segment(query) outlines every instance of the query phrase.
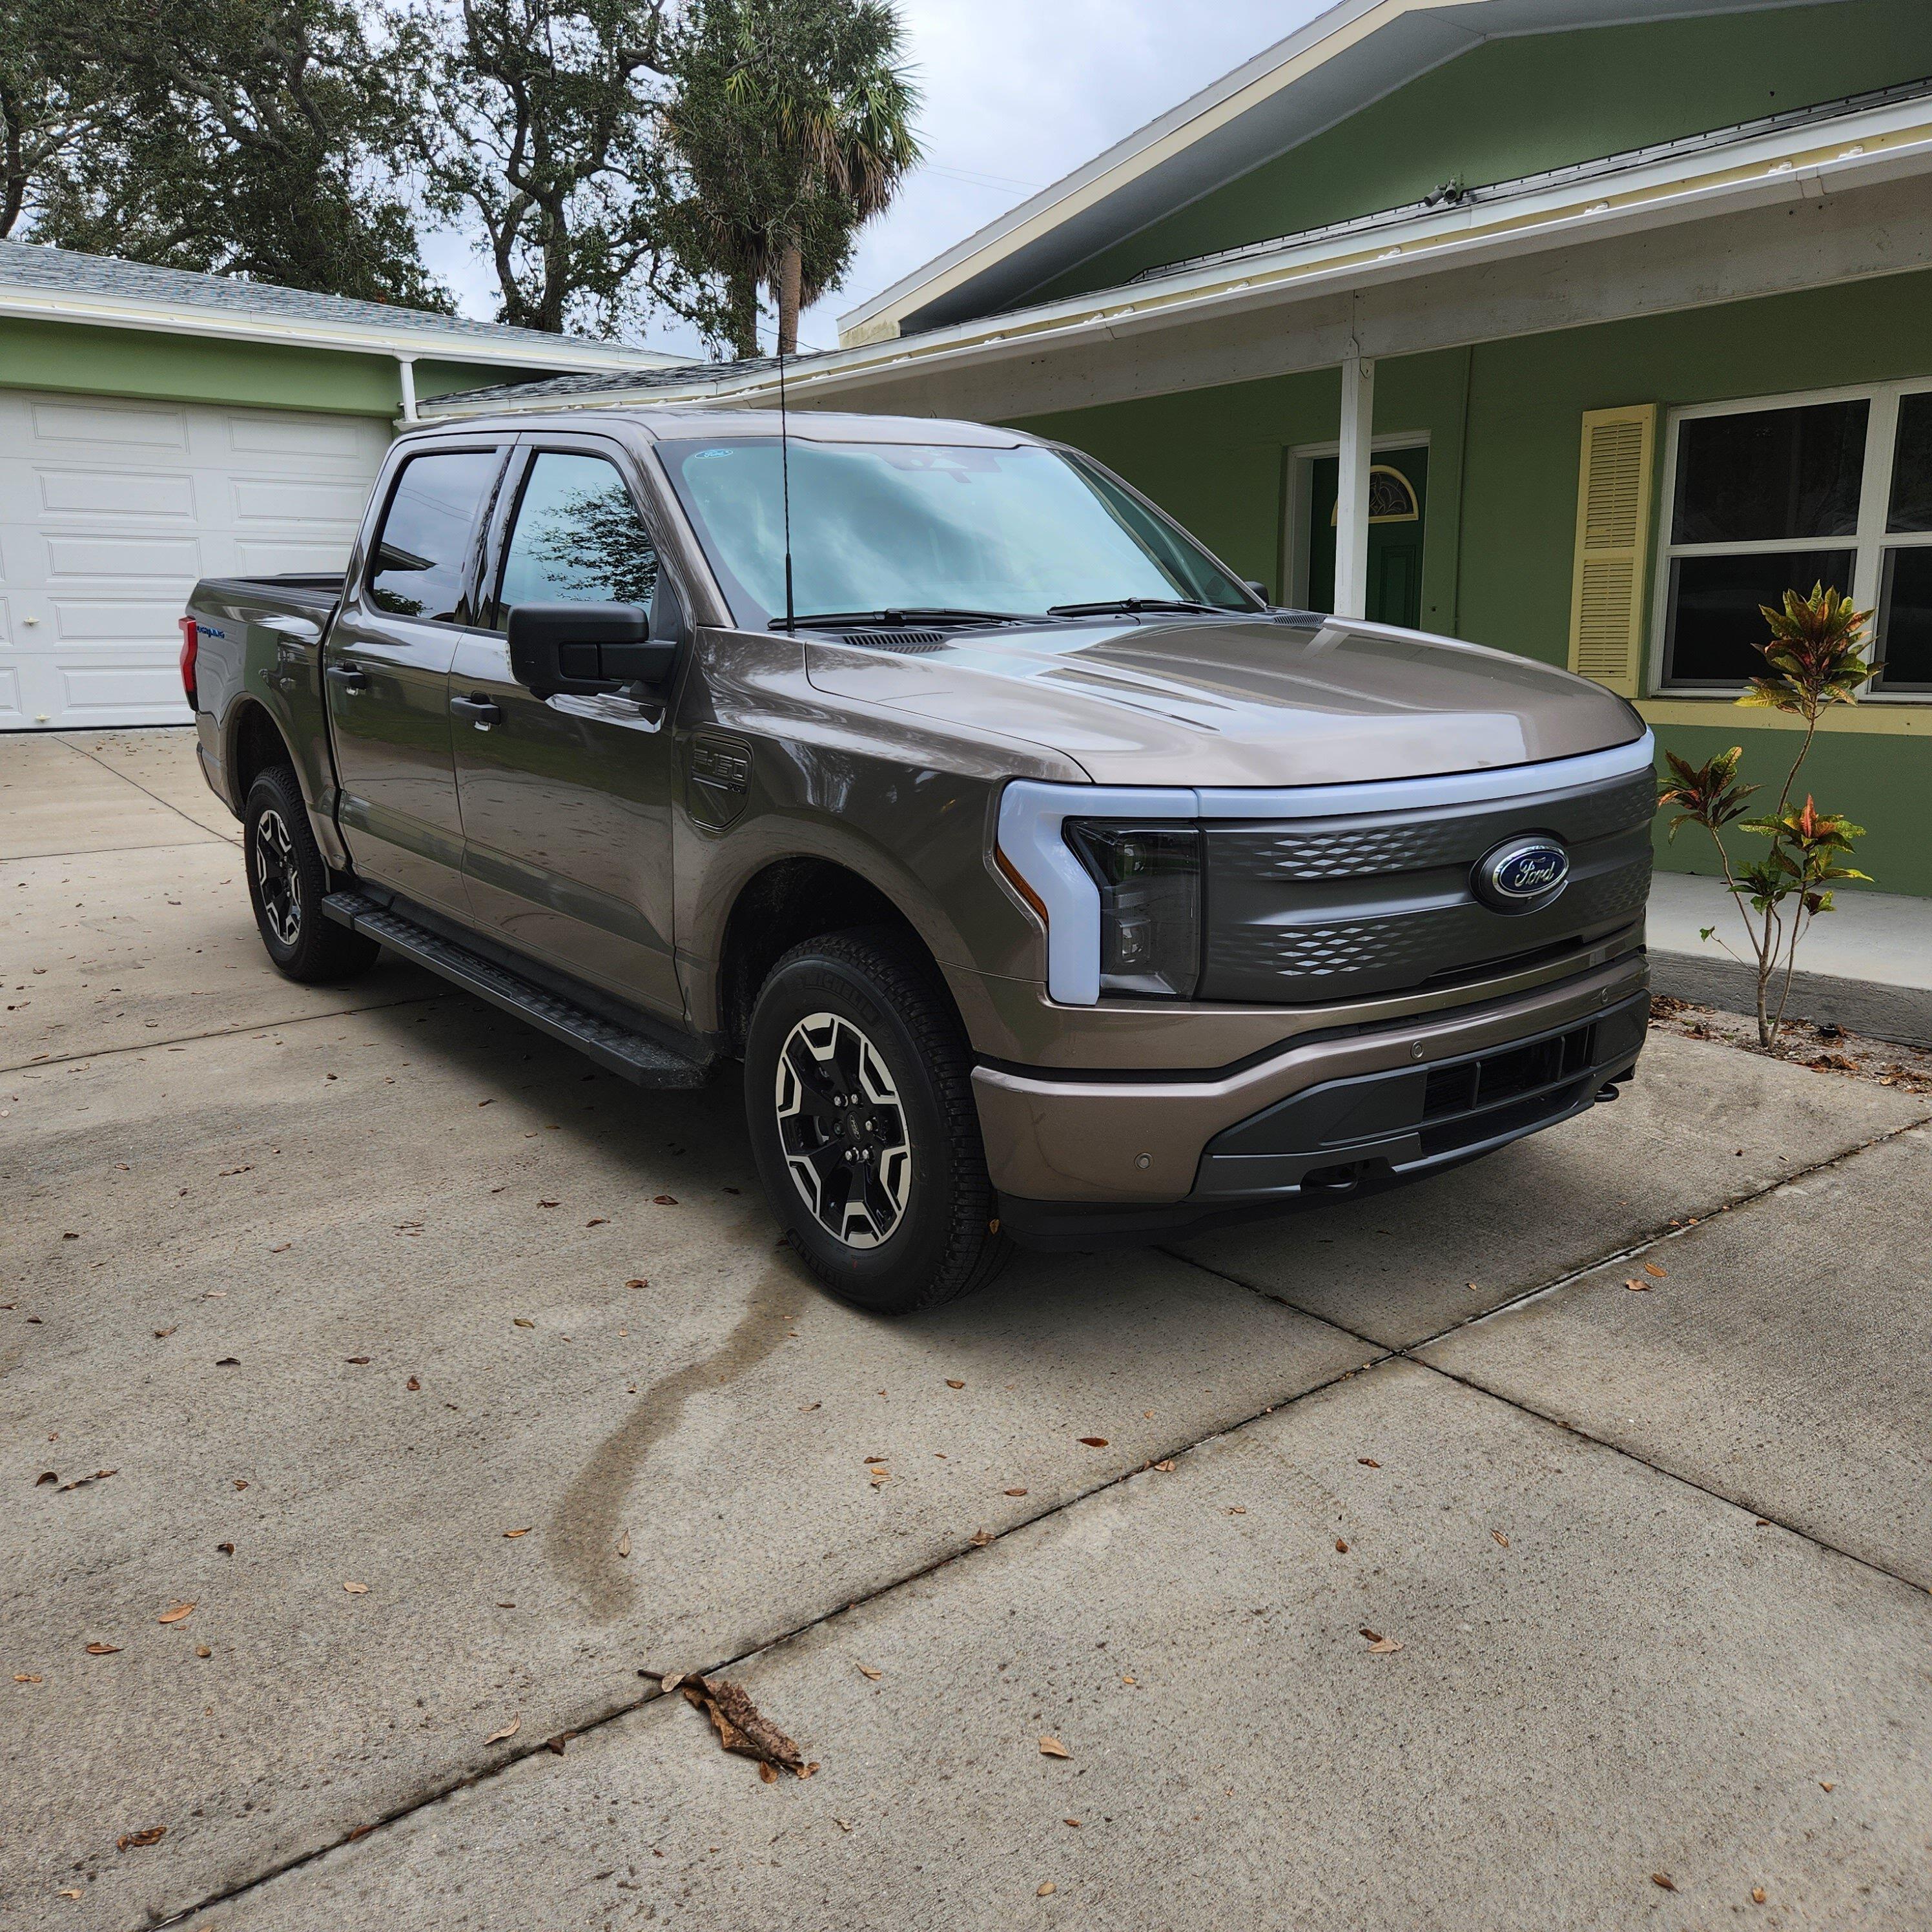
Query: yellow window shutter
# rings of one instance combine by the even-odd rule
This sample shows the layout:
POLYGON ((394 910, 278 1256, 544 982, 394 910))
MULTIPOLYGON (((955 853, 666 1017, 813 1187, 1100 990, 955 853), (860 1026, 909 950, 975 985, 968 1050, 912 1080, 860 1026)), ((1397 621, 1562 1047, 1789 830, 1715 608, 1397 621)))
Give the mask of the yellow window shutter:
POLYGON ((1645 596, 1658 411, 1654 404, 1585 412, 1582 422, 1582 449, 1568 664, 1570 669, 1628 698, 1639 696, 1642 675, 1645 596))

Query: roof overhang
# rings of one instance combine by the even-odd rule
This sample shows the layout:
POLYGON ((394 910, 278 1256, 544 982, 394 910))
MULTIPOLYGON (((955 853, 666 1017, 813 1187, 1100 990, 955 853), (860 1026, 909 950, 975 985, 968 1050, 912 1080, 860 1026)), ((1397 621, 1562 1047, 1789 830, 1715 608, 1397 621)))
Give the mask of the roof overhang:
POLYGON ((0 284, 0 316, 375 355, 394 358, 459 362, 556 374, 674 367, 685 358, 659 352, 559 337, 555 344, 419 326, 389 328, 333 320, 302 318, 190 304, 175 304, 0 284))
POLYGON ((1806 0, 1342 0, 1300 29, 841 318, 841 342, 858 345, 1008 310, 1036 289, 1198 196, 1306 141, 1397 88, 1492 38, 1806 4, 1806 0))
MULTIPOLYGON (((1274 252, 1203 265, 1109 291, 817 357, 790 365, 786 386, 795 408, 866 408, 1000 419, 1330 365, 1347 354, 1402 354, 1923 268, 1932 260, 1932 98, 1923 95, 1816 124, 1804 123, 1596 176, 1580 174, 1472 206, 1444 208, 1360 233, 1286 240, 1274 252), (1802 210, 1816 218, 1798 227, 1786 218, 1802 210)), ((575 398, 444 399, 424 406, 428 416, 681 402, 769 409, 778 402, 776 375, 766 370, 627 389, 620 382, 575 398)))

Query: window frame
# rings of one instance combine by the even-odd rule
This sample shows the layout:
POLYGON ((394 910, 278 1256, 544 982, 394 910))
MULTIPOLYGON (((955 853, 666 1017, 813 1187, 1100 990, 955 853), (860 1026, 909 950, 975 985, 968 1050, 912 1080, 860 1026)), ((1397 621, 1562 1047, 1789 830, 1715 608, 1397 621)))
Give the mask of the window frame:
MULTIPOLYGON (((1900 406, 1906 396, 1932 393, 1932 374, 1912 377, 1674 406, 1667 410, 1656 525, 1658 532, 1646 692, 1654 697, 1734 699, 1746 685, 1672 678, 1668 662, 1672 566, 1680 558, 1852 551, 1855 562, 1850 593, 1857 608, 1879 612, 1887 556, 1895 548, 1932 547, 1932 532, 1894 532, 1888 530, 1900 406), (1840 536, 1705 544, 1679 543, 1672 540, 1682 424, 1698 420, 1862 400, 1870 405, 1856 530, 1840 536)), ((1882 706, 1932 704, 1932 689, 1885 690, 1878 684, 1882 664, 1857 692, 1860 700, 1882 706)), ((1882 642, 1876 614, 1870 644, 1875 652, 1882 642)))
MULTIPOLYGON (((660 578, 670 566, 672 555, 665 542, 654 497, 641 484, 624 444, 616 440, 591 434, 552 431, 528 434, 519 438, 496 489, 479 597, 479 626, 500 638, 506 634, 508 608, 502 602, 502 592, 510 552, 526 488, 539 456, 547 454, 589 457, 609 462, 630 499, 632 507, 655 552, 660 578)), ((690 609, 673 569, 673 589, 690 609)))
POLYGON ((448 630, 478 629, 479 573, 484 536, 495 514, 512 447, 501 438, 492 437, 398 446, 400 457, 382 480, 380 508, 369 524, 355 574, 353 602, 357 610, 388 622, 434 625, 448 630), (456 616, 413 616, 388 610, 375 601, 374 588, 384 532, 403 478, 411 464, 430 458, 459 454, 484 454, 496 458, 495 471, 472 512, 460 562, 461 585, 456 616))

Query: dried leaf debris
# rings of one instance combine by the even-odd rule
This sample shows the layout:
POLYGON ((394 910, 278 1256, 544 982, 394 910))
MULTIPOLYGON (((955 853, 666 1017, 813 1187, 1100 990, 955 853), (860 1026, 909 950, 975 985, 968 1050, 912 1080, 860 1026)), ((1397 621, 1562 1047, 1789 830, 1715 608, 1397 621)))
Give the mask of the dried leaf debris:
POLYGON ((818 1768, 815 1762, 806 1762, 798 1745, 760 1712, 744 1688, 733 1681, 694 1673, 673 1675, 662 1680, 666 1693, 681 1688, 688 1702, 704 1712, 717 1731, 722 1748, 758 1761, 767 1782, 766 1768, 790 1771, 800 1778, 808 1778, 818 1768))

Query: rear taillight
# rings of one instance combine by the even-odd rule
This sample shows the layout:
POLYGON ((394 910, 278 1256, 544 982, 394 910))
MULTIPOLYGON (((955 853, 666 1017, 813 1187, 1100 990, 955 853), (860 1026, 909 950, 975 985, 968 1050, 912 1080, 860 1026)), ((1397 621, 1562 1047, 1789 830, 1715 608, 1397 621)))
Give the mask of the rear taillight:
POLYGON ((177 620, 182 636, 179 662, 182 684, 186 698, 191 709, 198 710, 196 669, 198 651, 198 632, 196 622, 193 617, 185 616, 177 620))

